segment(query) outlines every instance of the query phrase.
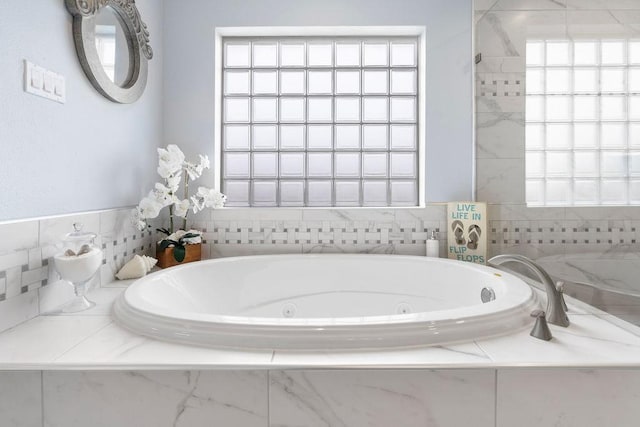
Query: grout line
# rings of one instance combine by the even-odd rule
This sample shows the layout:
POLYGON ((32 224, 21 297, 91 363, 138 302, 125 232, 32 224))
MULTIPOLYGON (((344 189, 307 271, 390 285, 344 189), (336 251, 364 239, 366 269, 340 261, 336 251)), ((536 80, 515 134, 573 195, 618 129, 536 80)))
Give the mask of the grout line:
POLYGON ((473 343, 475 343, 477 347, 479 347, 482 352, 486 355, 488 359, 495 363, 496 362, 496 358, 495 360, 488 351, 486 351, 478 341, 473 341, 473 343))
POLYGON ((44 383, 44 371, 42 370, 40 371, 41 387, 41 391, 40 389, 41 395, 41 427, 45 427, 45 404, 44 383))
POLYGON ((494 372, 494 427, 498 427, 498 369, 495 369, 494 372))
MULTIPOLYGON (((112 320, 102 327, 89 333, 78 342, 54 358, 52 362, 55 362, 88 340, 106 328, 114 323, 112 320)), ((111 317, 107 315, 103 317, 111 317)), ((66 316, 69 317, 74 317, 72 316, 66 316)))
MULTIPOLYGON (((271 379, 272 371, 270 368, 267 372, 267 427, 271 427, 272 423, 271 416, 271 379)), ((275 356, 275 351, 273 353, 275 356)))

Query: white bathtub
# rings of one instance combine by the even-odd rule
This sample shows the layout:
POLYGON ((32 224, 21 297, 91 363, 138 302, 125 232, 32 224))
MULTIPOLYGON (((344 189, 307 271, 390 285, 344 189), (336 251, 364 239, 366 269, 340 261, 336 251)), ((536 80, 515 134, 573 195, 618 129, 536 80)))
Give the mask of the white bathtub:
POLYGON ((421 257, 386 255, 277 255, 217 259, 184 265, 152 274, 133 283, 114 304, 115 319, 121 325, 140 334, 160 339, 207 346, 240 348, 318 350, 438 345, 509 333, 531 324, 530 312, 538 307, 535 295, 527 284, 514 276, 491 268, 456 261, 421 257), (493 288, 496 299, 487 303, 480 301, 483 287, 493 288))

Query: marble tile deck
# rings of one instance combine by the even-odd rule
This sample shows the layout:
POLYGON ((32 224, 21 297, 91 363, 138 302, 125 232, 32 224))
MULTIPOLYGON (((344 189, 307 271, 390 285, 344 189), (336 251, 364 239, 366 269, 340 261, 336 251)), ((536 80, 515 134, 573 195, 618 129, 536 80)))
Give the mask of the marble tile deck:
POLYGON ((24 370, 100 370, 251 369, 319 369, 342 368, 365 369, 419 369, 534 367, 640 367, 640 328, 609 315, 569 297, 572 323, 567 329, 550 325, 555 338, 548 343, 529 337, 529 328, 504 336, 456 344, 428 347, 390 349, 375 351, 342 351, 308 352, 269 350, 254 351, 207 348, 155 340, 134 334, 115 323, 110 316, 110 308, 113 301, 126 287, 113 287, 95 290, 90 296, 99 303, 90 311, 77 314, 39 316, 0 334, 0 371, 24 370))

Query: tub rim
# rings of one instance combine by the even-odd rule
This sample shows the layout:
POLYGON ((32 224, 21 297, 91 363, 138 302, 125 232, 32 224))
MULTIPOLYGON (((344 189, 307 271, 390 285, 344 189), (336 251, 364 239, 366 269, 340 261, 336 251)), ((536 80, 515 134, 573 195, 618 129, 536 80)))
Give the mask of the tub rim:
MULTIPOLYGON (((216 347, 263 349, 290 349, 305 350, 339 348, 344 349, 419 346, 468 341, 511 333, 531 324, 530 312, 539 307, 539 302, 533 289, 521 279, 509 273, 489 267, 475 265, 447 259, 432 259, 426 262, 454 263, 463 267, 500 275, 500 279, 520 284, 521 298, 506 305, 497 299, 488 303, 452 309, 394 315, 329 318, 287 318, 215 315, 185 316, 168 315, 138 308, 127 301, 127 292, 135 286, 135 281, 115 302, 113 308, 114 318, 118 324, 136 333, 153 338, 216 347), (447 336, 446 340, 438 337, 447 336)), ((271 258, 322 257, 326 259, 333 257, 391 257, 395 260, 407 259, 412 261, 429 260, 424 257, 396 255, 291 254, 287 255, 260 255, 245 257, 233 257, 202 261, 206 263, 245 260, 249 258, 267 260, 271 258)), ((146 278, 186 268, 198 268, 199 262, 188 265, 173 267, 150 275, 146 278)))

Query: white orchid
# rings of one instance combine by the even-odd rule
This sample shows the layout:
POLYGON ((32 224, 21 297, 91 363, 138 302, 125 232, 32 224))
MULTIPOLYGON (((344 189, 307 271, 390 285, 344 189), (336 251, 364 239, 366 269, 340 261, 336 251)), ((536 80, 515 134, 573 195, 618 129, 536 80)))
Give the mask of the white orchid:
POLYGON ((193 203, 193 208, 194 214, 206 207, 215 209, 223 207, 226 200, 226 196, 218 191, 214 189, 210 189, 205 187, 199 187, 197 193, 191 199, 193 203))
POLYGON ((171 177, 174 172, 171 169, 168 165, 163 163, 158 166, 157 171, 160 176, 165 179, 167 179, 171 177))
POLYGON ((216 190, 203 187, 199 187, 196 195, 189 197, 189 181, 201 177, 204 170, 210 168, 210 161, 207 155, 199 155, 199 163, 186 162, 184 153, 175 145, 171 144, 165 148, 158 148, 159 163, 158 174, 166 181, 162 183, 156 183, 149 193, 132 212, 131 216, 132 222, 136 227, 142 230, 148 227, 147 220, 158 217, 161 209, 168 206, 170 211, 170 229, 159 229, 169 235, 174 235, 174 215, 183 218, 183 230, 186 229, 189 209, 196 213, 206 208, 219 208, 223 206, 226 200, 226 196, 216 190), (177 195, 181 183, 184 183, 183 192, 184 199, 179 199, 177 195))
POLYGON ((158 217, 159 213, 163 206, 154 199, 149 197, 144 197, 141 201, 138 207, 140 215, 140 218, 147 219, 152 219, 158 217))
POLYGON ((179 189, 179 185, 182 179, 182 177, 181 173, 176 174, 178 175, 173 175, 167 178, 166 179, 166 183, 167 187, 171 192, 175 194, 178 190, 179 189))
POLYGON ((147 222, 142 218, 140 209, 137 207, 131 211, 131 222, 134 227, 141 231, 147 228, 147 222))
POLYGON ((223 207, 226 201, 226 196, 217 190, 213 189, 208 189, 204 187, 200 187, 199 192, 203 194, 203 197, 205 201, 205 207, 211 208, 215 209, 223 207))
POLYGON ((179 200, 175 202, 173 207, 173 211, 175 215, 182 218, 186 218, 187 215, 190 207, 190 201, 189 199, 185 199, 183 200, 179 200))
POLYGON ((207 155, 199 155, 200 159, 200 165, 202 168, 203 169, 209 169, 210 167, 210 161, 207 155))
POLYGON ((154 199, 164 207, 168 206, 174 203, 178 199, 169 188, 164 185, 160 183, 156 183, 154 189, 150 192, 148 197, 154 199))
POLYGON ((175 145, 169 144, 166 149, 158 148, 159 162, 158 172, 160 176, 166 179, 172 175, 176 175, 182 170, 185 159, 185 154, 175 145))
POLYGON ((208 169, 210 166, 210 162, 208 156, 199 155, 200 159, 200 163, 196 164, 187 162, 185 162, 184 167, 185 171, 188 173, 190 180, 194 180, 200 177, 205 169, 208 169))
POLYGON ((203 171, 200 165, 196 165, 192 163, 185 162, 184 167, 185 172, 188 174, 190 180, 194 180, 200 177, 203 171))

